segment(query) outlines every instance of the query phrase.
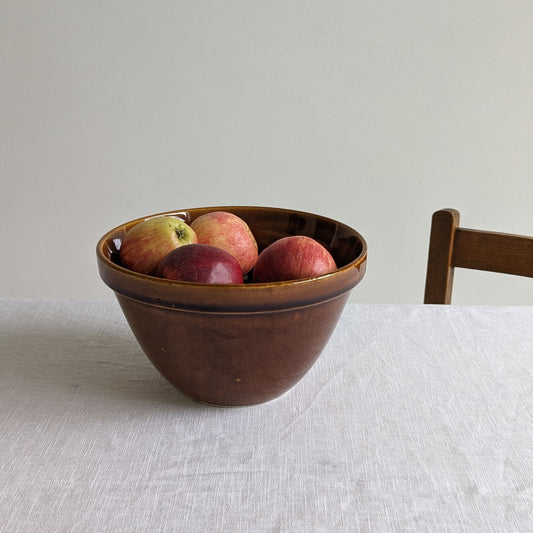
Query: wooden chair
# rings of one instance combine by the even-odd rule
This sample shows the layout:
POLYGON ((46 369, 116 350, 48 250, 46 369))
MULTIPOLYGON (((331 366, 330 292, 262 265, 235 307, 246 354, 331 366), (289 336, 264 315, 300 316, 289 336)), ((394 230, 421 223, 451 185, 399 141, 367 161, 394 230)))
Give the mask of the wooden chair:
POLYGON ((443 209, 433 213, 431 226, 424 299, 424 304, 450 304, 452 291, 454 269, 455 267, 511 274, 520 276, 533 277, 533 237, 470 229, 460 227, 460 213, 454 209, 443 209))

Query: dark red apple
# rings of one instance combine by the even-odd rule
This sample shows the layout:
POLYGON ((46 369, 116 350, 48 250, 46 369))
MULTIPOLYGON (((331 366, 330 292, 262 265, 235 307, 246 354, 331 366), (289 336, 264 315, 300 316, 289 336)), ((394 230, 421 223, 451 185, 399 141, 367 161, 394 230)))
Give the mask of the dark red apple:
POLYGON ((260 254, 256 263, 253 274, 253 282, 271 282, 292 280, 310 277, 314 277, 334 271, 337 267, 334 259, 328 250, 321 244, 311 237, 298 235, 285 237, 277 240, 264 249, 260 254))
POLYGON ((179 281, 218 284, 243 284, 243 278, 242 271, 238 261, 229 253, 219 248, 203 244, 191 244, 174 249, 160 263, 157 271, 157 275, 164 278, 179 281))
POLYGON ((172 250, 184 245, 197 242, 197 237, 193 229, 182 220, 173 216, 159 216, 147 219, 133 226, 126 234, 121 244, 119 252, 120 261, 123 266, 140 273, 154 275, 161 260, 172 250))
POLYGON ((195 232, 198 238, 198 243, 211 245, 223 249, 235 257, 241 266, 242 273, 246 275, 254 266, 258 256, 258 248, 256 240, 252 232, 246 222, 239 217, 231 213, 224 211, 213 211, 202 215, 191 222, 191 227, 195 232))

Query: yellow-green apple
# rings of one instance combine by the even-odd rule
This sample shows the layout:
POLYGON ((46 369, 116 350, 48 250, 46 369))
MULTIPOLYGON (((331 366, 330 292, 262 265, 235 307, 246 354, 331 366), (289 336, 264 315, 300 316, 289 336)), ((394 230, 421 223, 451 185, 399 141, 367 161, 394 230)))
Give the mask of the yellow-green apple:
POLYGON ((291 280, 322 275, 334 271, 337 267, 334 259, 328 250, 321 244, 310 236, 296 235, 278 239, 268 246, 260 253, 253 272, 253 282, 270 282, 291 280))
POLYGON ((203 244, 190 244, 190 245, 177 248, 165 256, 158 266, 157 275, 164 278, 179 281, 220 284, 243 284, 243 275, 239 263, 231 254, 219 248, 203 244))
POLYGON ((254 266, 258 256, 258 246, 255 238, 246 222, 239 217, 231 213, 224 211, 212 211, 199 216, 190 223, 191 227, 197 235, 199 244, 206 244, 220 248, 226 251, 235 257, 239 263, 243 274, 248 273, 254 266))
POLYGON ((147 219, 133 226, 126 234, 122 242, 119 252, 120 261, 123 266, 139 273, 154 275, 161 260, 171 251, 179 247, 193 243, 197 243, 198 239, 193 229, 181 219, 173 216, 166 215, 147 219))

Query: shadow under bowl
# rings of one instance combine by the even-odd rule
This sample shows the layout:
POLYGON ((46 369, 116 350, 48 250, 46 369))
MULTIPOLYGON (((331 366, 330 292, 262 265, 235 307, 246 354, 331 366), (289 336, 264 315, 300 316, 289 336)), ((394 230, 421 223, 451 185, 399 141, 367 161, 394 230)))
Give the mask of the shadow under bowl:
POLYGON ((350 292, 365 275, 367 248, 365 240, 358 232, 346 225, 332 219, 304 212, 278 208, 231 206, 217 206, 171 211, 141 218, 125 223, 107 232, 97 243, 97 262, 101 278, 113 291, 132 331, 144 352, 162 376, 178 389, 196 401, 219 406, 240 406, 257 404, 274 399, 292 388, 311 368, 327 343, 345 306, 350 292), (242 285, 225 285, 179 282, 137 273, 120 266, 119 251, 123 237, 130 228, 145 219, 165 215, 177 216, 189 223, 201 214, 216 210, 229 211, 245 220, 256 238, 260 251, 279 238, 291 235, 307 235, 320 242, 330 250, 338 266, 336 271, 318 277, 271 283, 246 283, 242 285))

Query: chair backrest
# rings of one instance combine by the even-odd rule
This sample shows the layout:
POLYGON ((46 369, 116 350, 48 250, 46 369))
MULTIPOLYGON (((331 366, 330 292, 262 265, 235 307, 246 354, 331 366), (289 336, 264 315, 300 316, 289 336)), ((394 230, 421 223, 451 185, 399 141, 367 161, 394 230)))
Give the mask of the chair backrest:
POLYGON ((450 304, 453 284, 453 275, 455 267, 503 273, 529 277, 533 277, 533 237, 464 228, 460 227, 460 213, 454 209, 442 209, 434 213, 432 217, 424 298, 425 304, 450 304))

